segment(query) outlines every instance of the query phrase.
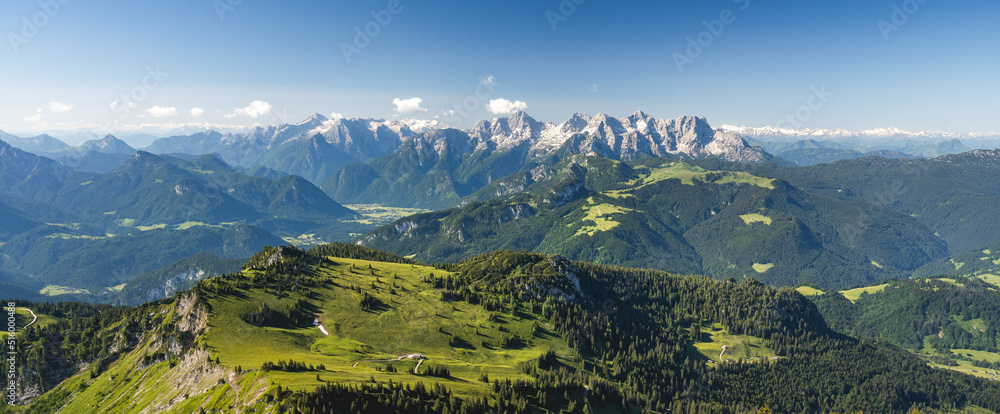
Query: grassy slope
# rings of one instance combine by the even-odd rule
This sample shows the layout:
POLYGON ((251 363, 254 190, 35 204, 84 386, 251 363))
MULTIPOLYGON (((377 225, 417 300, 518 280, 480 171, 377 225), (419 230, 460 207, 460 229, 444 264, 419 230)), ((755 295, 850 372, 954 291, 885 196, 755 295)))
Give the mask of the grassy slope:
POLYGON ((668 165, 652 168, 639 179, 628 183, 645 185, 669 179, 679 179, 684 185, 694 185, 695 180, 720 184, 731 183, 743 183, 757 186, 768 189, 774 189, 773 183, 775 179, 762 178, 743 172, 712 172, 700 167, 684 163, 673 163, 668 165))
MULTIPOLYGON (((428 276, 446 277, 447 273, 432 267, 337 258, 336 264, 319 268, 319 273, 332 279, 326 286, 279 298, 261 289, 252 289, 236 295, 214 296, 207 300, 211 307, 207 332, 198 340, 207 350, 196 349, 179 361, 141 366, 141 358, 160 349, 160 343, 150 339, 120 359, 94 379, 87 370, 70 378, 38 400, 32 407, 59 406, 66 412, 86 412, 99 408, 102 412, 119 413, 137 412, 144 407, 157 407, 164 412, 223 411, 235 403, 269 413, 276 408, 248 397, 262 395, 278 385, 290 390, 311 390, 324 382, 363 383, 372 379, 413 384, 419 381, 430 387, 437 382, 451 389, 459 398, 488 395, 490 385, 479 381, 480 373, 487 373, 491 379, 531 380, 518 367, 519 363, 536 360, 541 353, 554 350, 561 364, 575 370, 579 365, 573 352, 542 316, 522 311, 516 318, 506 314, 490 322, 491 311, 463 302, 450 303, 440 300, 440 294, 422 279, 428 276), (311 324, 255 327, 243 321, 241 316, 258 308, 262 302, 274 309, 283 309, 299 299, 307 300, 331 335, 327 337, 311 324), (451 370, 449 379, 414 374, 415 360, 395 362, 396 373, 383 372, 384 363, 364 363, 373 359, 396 359, 399 355, 420 352, 426 359, 419 371, 431 365, 444 366, 451 370), (323 364, 327 369, 302 372, 258 371, 262 363, 289 359, 317 366, 323 364), (376 311, 362 311, 357 303, 360 295, 348 286, 364 286, 367 292, 378 277, 375 295, 384 304, 376 311), (512 334, 526 340, 508 350, 498 348, 500 337, 512 334), (464 339, 458 347, 448 346, 452 334, 464 339), (542 328, 533 337, 530 332, 534 322, 542 328), (237 365, 245 371, 241 375, 234 371, 237 365), (205 362, 218 358, 221 365, 205 362), (388 293, 394 283, 396 295, 388 293)), ((165 324, 175 320, 177 311, 172 305, 163 305, 149 315, 166 315, 165 324)))
MULTIPOLYGON (((610 230, 620 224, 612 218, 612 215, 626 212, 635 211, 631 209, 606 203, 598 204, 595 202, 592 196, 583 208, 587 215, 581 220, 582 224, 574 236, 585 235, 593 236, 597 232, 610 230), (590 226, 591 221, 594 224, 590 226)), ((574 226, 571 222, 567 227, 574 226)))
POLYGON ((440 294, 422 279, 432 274, 443 278, 447 273, 429 267, 336 258, 337 265, 321 267, 321 274, 332 279, 326 286, 313 290, 311 295, 279 299, 260 290, 252 290, 242 297, 210 300, 213 310, 206 343, 226 366, 257 370, 265 361, 292 360, 316 366, 324 363, 326 370, 295 373, 272 371, 268 375, 278 383, 296 390, 308 390, 320 384, 316 379, 317 374, 325 381, 361 383, 372 378, 407 383, 423 382, 428 385, 439 382, 451 388, 459 395, 478 395, 487 391, 488 385, 478 381, 481 372, 489 373, 490 378, 530 379, 517 368, 517 364, 536 359, 543 351, 552 350, 568 365, 577 365, 571 361, 573 353, 539 315, 524 315, 514 320, 505 314, 497 323, 489 321, 490 313, 478 306, 462 303, 451 304, 440 300, 440 294), (255 310, 262 302, 275 309, 286 307, 300 298, 308 300, 331 335, 327 337, 313 326, 256 327, 241 321, 240 315, 255 310), (407 360, 394 364, 398 373, 381 372, 384 363, 355 363, 368 360, 395 359, 400 355, 420 352, 428 359, 423 364, 445 366, 451 371, 452 378, 442 379, 412 374, 416 361, 407 360), (362 311, 358 304, 361 295, 347 287, 354 285, 371 292, 371 282, 380 279, 374 294, 385 306, 378 311, 362 311), (526 345, 517 349, 498 349, 499 337, 510 333, 530 339, 526 345), (464 340, 464 346, 454 348, 448 345, 452 334, 464 340), (543 329, 541 335, 530 337, 531 324, 537 322, 543 329), (394 282, 396 295, 388 292, 394 282), (375 276, 370 275, 369 264, 373 267, 375 276), (486 341, 492 346, 484 347, 481 341, 486 341))
MULTIPOLYGON (((492 379, 531 380, 517 365, 537 359, 544 351, 555 351, 560 364, 574 370, 594 361, 582 362, 542 316, 522 310, 516 318, 503 312, 491 321, 491 312, 470 303, 441 301, 439 292, 423 279, 432 275, 446 277, 448 272, 425 266, 333 258, 335 263, 317 268, 318 275, 330 278, 323 286, 281 297, 257 288, 230 295, 206 296, 211 309, 207 321, 207 330, 180 359, 143 365, 142 358, 166 347, 158 338, 162 327, 184 320, 183 306, 164 304, 139 311, 150 323, 140 344, 93 378, 91 367, 65 381, 27 408, 43 412, 60 406, 62 412, 132 413, 151 406, 158 412, 227 411, 233 404, 263 412, 273 412, 278 408, 262 397, 279 385, 286 389, 308 391, 326 382, 361 384, 372 379, 414 385, 419 381, 430 387, 438 383, 451 389, 458 397, 480 397, 489 394, 489 385, 478 380, 483 372, 492 379), (295 326, 283 319, 262 328, 245 323, 240 316, 257 309, 263 303, 279 311, 301 299, 305 300, 331 335, 327 337, 309 322, 295 326), (404 360, 393 363, 397 373, 383 372, 384 362, 364 362, 377 359, 396 359, 399 355, 420 352, 427 358, 419 371, 430 365, 447 367, 452 375, 446 379, 414 374, 415 360, 404 360), (290 359, 326 369, 301 372, 259 371, 262 363, 290 359), (377 284, 373 294, 383 303, 374 311, 364 311, 358 305, 359 294, 350 287, 362 286, 370 293, 373 281, 377 284), (525 340, 507 350, 498 347, 500 337, 513 334, 525 340), (458 347, 448 345, 452 334, 463 339, 458 347), (533 336, 530 331, 536 322, 541 329, 533 336)), ((700 352, 706 362, 718 363, 722 344, 729 347, 723 359, 745 359, 775 356, 761 338, 730 334, 717 324, 704 328, 703 341, 689 344, 690 352, 700 352)), ((49 317, 40 314, 40 323, 49 317)), ((248 278, 257 271, 246 271, 248 278)))
MULTIPOLYGON (((273 388, 273 382, 258 372, 237 374, 227 367, 208 362, 209 352, 198 347, 197 343, 178 358, 167 360, 161 357, 144 366, 142 359, 148 355, 154 355, 168 346, 159 338, 163 328, 195 313, 174 304, 165 304, 139 309, 136 314, 145 314, 146 330, 137 346, 100 371, 94 364, 87 365, 82 370, 33 401, 30 405, 14 407, 10 411, 34 413, 60 412, 75 413, 93 412, 112 413, 159 412, 192 413, 202 408, 209 412, 225 412, 236 403, 245 408, 251 407, 259 412, 274 412, 274 407, 260 400, 261 395, 273 388)), ((43 321, 43 315, 39 315, 39 321, 43 321)))
POLYGON ((804 296, 817 296, 825 294, 823 291, 809 286, 801 286, 795 289, 804 296))
MULTIPOLYGON (((993 369, 975 367, 970 361, 962 360, 953 360, 959 365, 955 366, 945 365, 929 362, 929 365, 939 368, 951 370, 977 377, 989 379, 993 379, 995 377, 989 373, 997 371, 993 369)), ((1000 361, 1000 354, 982 351, 958 349, 952 349, 952 353, 967 355, 971 355, 973 359, 992 361, 990 362, 1000 361)), ((929 337, 924 339, 924 347, 916 353, 921 356, 926 357, 941 356, 928 342, 929 337)))
POLYGON ((856 302, 860 298, 862 294, 875 294, 880 292, 884 290, 889 285, 887 284, 878 285, 858 288, 842 291, 840 293, 852 302, 856 302))
POLYGON ((980 279, 986 281, 986 282, 997 286, 1000 287, 1000 276, 991 274, 985 274, 987 275, 983 275, 979 276, 980 279))
POLYGON ((718 363, 726 360, 741 361, 739 360, 758 361, 776 356, 775 351, 766 346, 764 339, 762 339, 746 335, 736 335, 730 334, 717 323, 702 332, 703 341, 693 344, 694 348, 712 363, 718 363), (727 348, 723 354, 721 348, 724 344, 727 348))
POLYGON ((35 315, 38 319, 32 318, 32 314, 28 312, 28 308, 16 307, 17 321, 17 330, 19 331, 23 330, 26 325, 30 323, 35 319, 33 326, 44 327, 57 322, 58 318, 35 311, 35 315))

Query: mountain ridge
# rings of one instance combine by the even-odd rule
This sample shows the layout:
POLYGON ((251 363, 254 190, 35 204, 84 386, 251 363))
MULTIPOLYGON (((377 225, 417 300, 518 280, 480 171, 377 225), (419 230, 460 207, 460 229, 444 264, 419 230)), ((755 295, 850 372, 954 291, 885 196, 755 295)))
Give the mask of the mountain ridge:
POLYGON ((561 124, 541 124, 522 111, 510 116, 481 121, 467 131, 451 129, 425 131, 416 135, 402 144, 396 152, 366 164, 348 164, 322 183, 321 187, 337 199, 349 203, 376 203, 395 206, 438 209, 451 207, 495 181, 525 168, 546 163, 548 159, 555 159, 575 155, 596 155, 619 161, 628 161, 644 158, 694 158, 717 157, 731 161, 756 162, 777 162, 760 148, 750 146, 738 136, 712 129, 704 118, 684 117, 673 120, 656 120, 641 112, 620 120, 603 114, 593 117, 578 114, 561 124))
POLYGON ((357 243, 430 262, 449 262, 493 250, 507 249, 535 251, 605 264, 658 269, 681 273, 703 273, 721 279, 754 277, 768 284, 793 286, 805 282, 837 287, 904 276, 927 262, 946 256, 948 246, 915 219, 884 208, 808 193, 770 176, 707 169, 678 161, 648 158, 627 163, 596 156, 576 155, 555 164, 527 168, 486 188, 492 193, 467 197, 460 207, 406 217, 362 236, 357 243), (858 216, 868 220, 859 224, 858 216))
MULTIPOLYGON (((254 128, 250 131, 222 133, 207 131, 192 135, 161 138, 143 150, 155 153, 187 153, 192 154, 219 153, 227 163, 246 168, 261 166, 304 177, 319 185, 344 166, 353 163, 369 163, 375 159, 393 155, 413 140, 427 141, 430 146, 439 146, 434 137, 449 133, 452 129, 435 121, 329 118, 316 113, 300 123, 254 128)), ((645 156, 718 156, 728 160, 754 162, 768 161, 772 159, 763 150, 751 147, 736 135, 712 129, 704 118, 684 117, 673 120, 654 119, 640 110, 628 117, 615 118, 602 114, 595 116, 577 114, 560 124, 538 122, 523 111, 508 116, 479 121, 467 130, 459 130, 466 141, 463 146, 491 152, 525 151, 525 155, 539 156, 558 149, 580 134, 594 137, 589 141, 578 143, 578 150, 596 152, 609 157, 629 160, 645 156)))

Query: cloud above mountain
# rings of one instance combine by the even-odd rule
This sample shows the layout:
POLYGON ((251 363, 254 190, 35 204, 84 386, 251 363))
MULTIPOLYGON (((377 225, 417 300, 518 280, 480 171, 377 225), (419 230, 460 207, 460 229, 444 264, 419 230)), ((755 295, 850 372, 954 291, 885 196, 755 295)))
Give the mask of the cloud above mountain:
POLYGON ((489 102, 486 107, 491 113, 498 115, 506 115, 525 110, 529 106, 523 101, 512 101, 500 98, 502 99, 494 99, 489 102))
POLYGON ((407 99, 395 98, 392 102, 395 107, 395 112, 404 114, 422 112, 427 112, 428 110, 421 107, 422 99, 417 97, 407 99))
POLYGON ((24 122, 29 123, 36 123, 41 121, 42 119, 42 113, 39 112, 32 116, 28 117, 24 119, 24 122))
POLYGON ((155 118, 171 117, 179 115, 176 107, 167 107, 155 106, 145 110, 146 113, 155 118))
POLYGON ((273 107, 270 103, 260 100, 255 100, 246 107, 242 108, 235 108, 232 114, 226 115, 227 118, 233 118, 239 116, 243 116, 253 118, 257 118, 263 115, 270 113, 273 107))
POLYGON ((56 112, 56 113, 69 111, 75 108, 75 105, 71 104, 67 104, 59 102, 50 102, 47 107, 51 112, 56 112))

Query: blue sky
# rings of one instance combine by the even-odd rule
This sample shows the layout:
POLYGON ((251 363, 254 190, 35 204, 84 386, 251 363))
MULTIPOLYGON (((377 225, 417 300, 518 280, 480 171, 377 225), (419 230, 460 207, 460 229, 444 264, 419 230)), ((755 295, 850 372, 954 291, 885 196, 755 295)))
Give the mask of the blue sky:
POLYGON ((640 109, 656 117, 706 116, 712 124, 861 129, 880 127, 961 132, 1000 131, 1000 24, 1000 3, 994 0, 800 1, 726 0, 705 1, 493 0, 459 1, 401 0, 392 14, 390 1, 145 0, 140 2, 97 0, 6 1, 0 7, 0 34, 6 35, 0 50, 0 129, 14 133, 85 127, 112 130, 126 125, 195 123, 241 125, 298 122, 314 112, 355 117, 435 119, 462 127, 521 107, 538 120, 560 122, 575 112, 623 116, 640 109), (355 37, 367 27, 376 36, 355 37))

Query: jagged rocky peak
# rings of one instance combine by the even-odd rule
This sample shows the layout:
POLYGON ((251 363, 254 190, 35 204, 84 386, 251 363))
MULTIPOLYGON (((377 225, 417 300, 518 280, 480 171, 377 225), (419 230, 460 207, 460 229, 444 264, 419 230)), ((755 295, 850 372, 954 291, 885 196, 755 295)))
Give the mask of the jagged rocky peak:
POLYGON ((659 157, 671 154, 684 154, 692 156, 719 156, 728 160, 757 162, 769 157, 762 150, 751 147, 735 134, 723 133, 712 128, 704 117, 685 116, 675 119, 657 119, 642 111, 637 111, 629 116, 617 118, 602 113, 592 117, 577 113, 558 125, 548 125, 531 149, 535 153, 543 153, 565 146, 579 153, 596 153, 613 159, 628 160, 649 156, 659 157))
POLYGON ((489 121, 480 121, 469 130, 469 135, 481 141, 492 141, 502 148, 514 147, 525 142, 537 142, 546 126, 546 125, 534 119, 522 111, 518 111, 508 117, 495 118, 489 121))
POLYGON ((618 119, 603 113, 599 113, 599 114, 593 117, 590 122, 589 125, 593 127, 606 126, 622 128, 623 126, 622 122, 618 119))
POLYGON ((507 118, 508 125, 513 129, 528 129, 537 128, 543 124, 531 117, 525 111, 518 111, 507 118))
POLYGON ((325 116, 321 114, 317 113, 315 113, 308 118, 299 124, 323 123, 327 121, 330 119, 325 116))
POLYGON ((674 126, 682 133, 709 133, 713 131, 713 129, 708 122, 706 118, 693 116, 683 116, 674 120, 674 126))
POLYGON ((643 111, 639 110, 625 118, 623 121, 628 121, 626 122, 630 124, 635 125, 641 122, 648 122, 654 120, 653 118, 643 111))
POLYGON ((616 137, 625 132, 626 128, 618 119, 604 114, 598 114, 592 118, 582 133, 593 136, 608 143, 612 146, 614 142, 618 140, 616 137))
POLYGON ((578 113, 574 113, 570 118, 558 126, 561 132, 568 133, 578 133, 583 131, 589 124, 591 117, 588 115, 578 113))

